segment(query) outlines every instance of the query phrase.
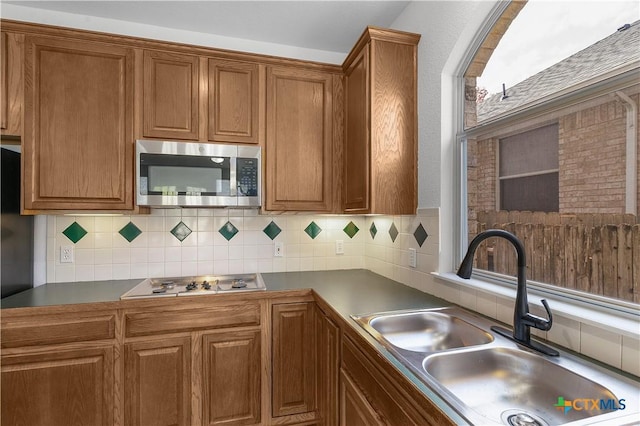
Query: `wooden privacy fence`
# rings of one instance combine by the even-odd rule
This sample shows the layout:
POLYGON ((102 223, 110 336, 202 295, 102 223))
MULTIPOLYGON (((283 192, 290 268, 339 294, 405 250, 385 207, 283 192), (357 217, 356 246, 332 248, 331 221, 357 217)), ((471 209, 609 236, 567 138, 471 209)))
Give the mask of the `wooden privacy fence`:
MULTIPOLYGON (((504 229, 516 235, 524 244, 527 257, 527 278, 531 280, 633 302, 640 303, 640 225, 635 215, 609 215, 589 214, 565 215, 557 213, 486 211, 477 214, 478 232, 490 229, 504 229)), ((503 239, 492 238, 484 242, 486 250, 479 249, 475 262, 478 268, 514 276, 517 272, 516 258, 513 246, 503 239)))

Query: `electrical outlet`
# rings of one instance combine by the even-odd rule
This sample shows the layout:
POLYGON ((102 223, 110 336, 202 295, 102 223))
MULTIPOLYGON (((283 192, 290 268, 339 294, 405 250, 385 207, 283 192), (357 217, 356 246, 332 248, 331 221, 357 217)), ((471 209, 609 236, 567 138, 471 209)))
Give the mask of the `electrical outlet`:
POLYGON ((73 263, 74 261, 74 247, 72 246, 61 246, 60 249, 60 263, 73 263))
POLYGON ((336 240, 335 243, 335 253, 338 254, 344 254, 344 241, 342 240, 336 240))
POLYGON ((408 251, 408 262, 410 267, 415 268, 417 267, 417 256, 416 249, 412 248, 409 248, 408 251))
POLYGON ((284 251, 283 243, 281 242, 275 242, 274 247, 274 257, 283 257, 284 251))

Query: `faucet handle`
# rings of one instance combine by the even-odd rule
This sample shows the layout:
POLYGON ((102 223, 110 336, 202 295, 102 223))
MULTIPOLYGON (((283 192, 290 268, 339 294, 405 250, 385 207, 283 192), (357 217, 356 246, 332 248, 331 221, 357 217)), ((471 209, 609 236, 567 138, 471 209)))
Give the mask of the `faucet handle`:
POLYGON ((547 331, 551 329, 553 321, 553 317, 551 311, 547 302, 546 299, 542 299, 541 302, 544 307, 548 317, 548 320, 539 319, 542 320, 535 327, 541 329, 539 330, 547 331), (539 327, 537 326, 540 325, 539 327))
POLYGON ((541 301, 547 313, 548 319, 545 319, 537 316, 530 313, 525 314, 525 315, 522 319, 525 324, 531 327, 541 330, 546 331, 550 330, 552 325, 553 319, 551 311, 546 300, 542 299, 541 301))

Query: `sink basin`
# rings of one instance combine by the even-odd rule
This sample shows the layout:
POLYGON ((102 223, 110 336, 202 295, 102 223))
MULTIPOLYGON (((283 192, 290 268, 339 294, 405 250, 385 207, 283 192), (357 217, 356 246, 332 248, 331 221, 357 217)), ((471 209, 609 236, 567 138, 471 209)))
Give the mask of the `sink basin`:
POLYGON ((394 346, 408 351, 430 353, 456 348, 486 344, 493 340, 491 335, 451 314, 441 312, 425 311, 415 311, 406 313, 386 314, 375 316, 369 320, 369 326, 378 333, 389 343, 394 346))
POLYGON ((423 362, 423 369, 467 407, 491 422, 518 425, 555 425, 587 418, 615 411, 618 406, 618 397, 605 387, 556 364, 541 356, 517 349, 496 347, 492 348, 429 356, 423 362), (580 403, 574 408, 565 411, 564 406, 557 407, 565 401, 574 401, 582 399, 597 400, 597 407, 589 401, 580 403), (600 406, 600 400, 609 401, 603 410, 600 406))
POLYGON ((511 340, 490 331, 494 322, 455 306, 441 308, 383 312, 351 317, 366 331, 418 380, 422 382, 446 404, 470 424, 480 425, 535 426, 553 426, 569 423, 573 426, 598 424, 615 425, 635 425, 640 415, 639 393, 640 385, 637 379, 626 377, 560 350, 559 357, 547 357, 524 348, 511 340))

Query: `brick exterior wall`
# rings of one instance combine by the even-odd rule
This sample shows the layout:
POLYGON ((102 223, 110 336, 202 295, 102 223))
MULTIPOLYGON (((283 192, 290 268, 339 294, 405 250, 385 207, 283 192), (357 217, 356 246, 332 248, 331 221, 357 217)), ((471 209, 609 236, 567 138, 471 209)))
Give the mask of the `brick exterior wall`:
MULTIPOLYGON (((620 214, 625 212, 626 106, 618 99, 612 97, 610 101, 600 105, 563 115, 558 118, 559 128, 559 199, 560 213, 577 213, 620 214)), ((468 143, 468 190, 470 195, 468 199, 469 210, 474 212, 486 210, 494 210, 496 205, 496 153, 498 138, 484 139, 468 143)), ((630 97, 640 105, 640 95, 636 94, 630 97)), ((638 190, 638 200, 640 205, 640 184, 638 190)), ((638 168, 640 180, 640 160, 638 160, 638 168)), ((640 141, 640 129, 638 129, 638 141, 640 141)))
POLYGON ((477 162, 478 166, 477 177, 477 205, 479 211, 496 209, 496 181, 497 177, 496 150, 498 146, 498 138, 492 138, 478 141, 477 146, 477 162))
MULTIPOLYGON (((620 100, 613 101, 560 117, 559 122, 559 162, 560 212, 573 213, 624 213, 625 205, 626 117, 626 108, 620 100)), ((638 104, 639 96, 635 95, 631 98, 638 104)))

